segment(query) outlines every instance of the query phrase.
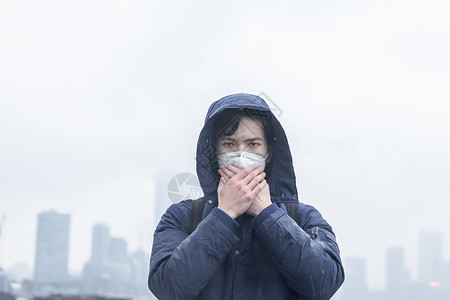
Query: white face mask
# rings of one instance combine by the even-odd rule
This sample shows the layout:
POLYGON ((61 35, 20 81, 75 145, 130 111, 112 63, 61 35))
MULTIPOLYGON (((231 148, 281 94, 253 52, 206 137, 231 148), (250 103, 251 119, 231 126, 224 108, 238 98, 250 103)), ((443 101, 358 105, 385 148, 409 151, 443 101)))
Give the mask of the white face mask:
POLYGON ((235 152, 230 152, 222 154, 218 156, 218 162, 219 166, 226 164, 230 164, 238 168, 243 169, 256 163, 264 167, 265 167, 265 160, 269 154, 264 157, 259 155, 243 151, 239 151, 235 152))

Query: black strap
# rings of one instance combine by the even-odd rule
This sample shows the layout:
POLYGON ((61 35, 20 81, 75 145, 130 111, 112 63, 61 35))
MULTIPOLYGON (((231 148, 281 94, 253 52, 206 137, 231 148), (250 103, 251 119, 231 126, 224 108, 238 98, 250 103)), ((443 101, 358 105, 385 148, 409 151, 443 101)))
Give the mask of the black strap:
POLYGON ((190 234, 196 229, 198 225, 202 220, 203 212, 206 200, 205 196, 195 200, 193 200, 192 204, 190 217, 189 234, 190 234))
POLYGON ((286 202, 284 204, 286 208, 288 214, 300 227, 299 210, 299 202, 286 202))
MULTIPOLYGON (((206 198, 204 197, 198 198, 200 199, 193 200, 192 204, 190 217, 189 234, 195 231, 198 225, 202 220, 204 207, 205 207, 206 198)), ((288 214, 298 225, 300 224, 298 206, 299 208, 299 202, 288 202, 284 204, 288 214)))

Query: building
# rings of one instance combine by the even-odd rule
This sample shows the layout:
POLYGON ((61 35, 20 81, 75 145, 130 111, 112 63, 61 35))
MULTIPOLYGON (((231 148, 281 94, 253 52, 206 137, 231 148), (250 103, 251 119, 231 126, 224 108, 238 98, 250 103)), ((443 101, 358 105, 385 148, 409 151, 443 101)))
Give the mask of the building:
POLYGON ((444 265, 443 250, 443 240, 441 232, 427 232, 421 232, 419 235, 419 275, 418 273, 419 282, 427 284, 435 285, 439 284, 442 280, 442 266, 444 265))
POLYGON ((109 253, 110 231, 109 226, 102 224, 95 224, 93 228, 92 240, 91 257, 91 261, 97 263, 106 262, 108 259, 109 253))
POLYGON ((131 286, 132 272, 132 267, 128 261, 127 244, 126 240, 121 238, 112 237, 108 226, 103 224, 97 224, 93 226, 92 237, 92 243, 91 260, 84 265, 83 273, 84 293, 91 293, 103 295, 117 295, 130 294, 133 290, 131 286))
POLYGON ((405 266, 405 256, 403 247, 392 247, 386 250, 386 293, 389 299, 397 299, 395 300, 405 299, 405 290, 409 282, 409 273, 405 266))
POLYGON ((126 263, 127 261, 127 243, 125 239, 112 237, 110 238, 109 249, 109 261, 116 263, 126 263))
POLYGON ((359 257, 349 257, 344 260, 344 265, 346 277, 345 281, 342 287, 342 292, 341 299, 345 300, 364 299, 368 299, 369 293, 367 283, 367 278, 366 259, 359 257))
POLYGON ((70 220, 70 214, 60 214, 53 211, 40 213, 38 216, 38 222, 36 246, 34 274, 34 280, 38 283, 53 283, 66 281, 68 277, 68 260, 69 242, 70 220))

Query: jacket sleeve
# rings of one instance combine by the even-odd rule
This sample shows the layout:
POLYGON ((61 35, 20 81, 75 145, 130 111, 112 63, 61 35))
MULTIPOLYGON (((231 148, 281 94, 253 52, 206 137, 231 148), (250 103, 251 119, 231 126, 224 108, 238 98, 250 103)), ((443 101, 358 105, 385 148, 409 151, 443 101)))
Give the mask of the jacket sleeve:
POLYGON ((150 269, 148 281, 149 288, 158 299, 194 299, 208 282, 238 239, 236 233, 239 225, 236 221, 231 219, 222 211, 216 208, 200 223, 195 231, 189 235, 188 230, 190 218, 191 200, 171 205, 161 219, 155 231, 152 252, 150 262, 150 269))
POLYGON ((318 211, 311 206, 300 204, 300 226, 287 214, 283 204, 280 208, 276 204, 272 204, 255 217, 252 222, 256 234, 292 289, 305 299, 312 300, 321 300, 330 299, 344 281, 344 273, 336 240, 331 227, 322 217, 318 211))

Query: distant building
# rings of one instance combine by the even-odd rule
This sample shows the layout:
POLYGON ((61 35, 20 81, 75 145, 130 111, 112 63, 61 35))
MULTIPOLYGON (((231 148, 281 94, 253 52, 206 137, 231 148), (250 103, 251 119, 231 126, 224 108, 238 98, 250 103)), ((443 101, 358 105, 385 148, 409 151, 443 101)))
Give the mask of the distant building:
POLYGON ((110 234, 110 230, 108 226, 103 224, 95 224, 93 228, 92 240, 91 261, 97 263, 104 262, 108 260, 109 252, 110 234))
POLYGON ((109 261, 117 263, 126 263, 127 261, 127 243, 125 239, 111 237, 110 239, 109 246, 109 261))
POLYGON ((343 266, 344 265, 346 275, 346 279, 342 287, 342 294, 341 299, 346 300, 364 299, 368 299, 369 292, 367 284, 367 280, 366 259, 359 257, 349 257, 344 260, 343 266))
POLYGON ((68 274, 68 257, 69 243, 70 215, 68 214, 61 214, 51 211, 38 214, 38 224, 35 256, 34 279, 37 282, 45 282, 49 283, 56 282, 61 282, 67 280, 68 274))
MULTIPOLYGON (((450 295, 450 262, 448 262, 444 264, 443 269, 443 279, 444 277, 443 283, 442 281, 444 287, 448 292, 450 295)), ((450 297, 449 298, 450 300, 450 297)))
POLYGON ((392 247, 386 250, 386 293, 389 299, 396 299, 394 300, 406 299, 405 290, 409 282, 409 274, 405 266, 405 256, 403 247, 392 247))
POLYGON ((132 267, 128 260, 127 247, 127 243, 125 239, 118 238, 110 236, 110 231, 108 226, 101 224, 97 224, 93 226, 91 259, 90 262, 86 263, 83 270, 84 293, 91 293, 105 295, 112 295, 110 294, 121 295, 131 293, 132 288, 129 286, 132 282, 132 267))
MULTIPOLYGON (((1 291, 5 292, 9 290, 9 280, 7 275, 0 266, 0 293, 1 291)), ((0 300, 3 300, 3 298, 0 298, 0 300)))
POLYGON ((131 280, 135 293, 135 294, 142 295, 150 294, 147 283, 147 280, 149 272, 149 254, 141 250, 137 250, 129 255, 129 262, 131 266, 132 270, 132 276, 131 280))
POLYGON ((4 292, 0 290, 0 300, 15 300, 16 298, 15 296, 9 293, 4 292))
POLYGON ((28 264, 24 262, 18 262, 8 267, 6 271, 11 279, 18 281, 21 281, 25 279, 31 279, 33 275, 32 276, 32 271, 28 264))
POLYGON ((419 281, 426 284, 436 284, 442 282, 442 266, 444 265, 443 252, 443 240, 441 232, 421 232, 419 236, 419 281))

